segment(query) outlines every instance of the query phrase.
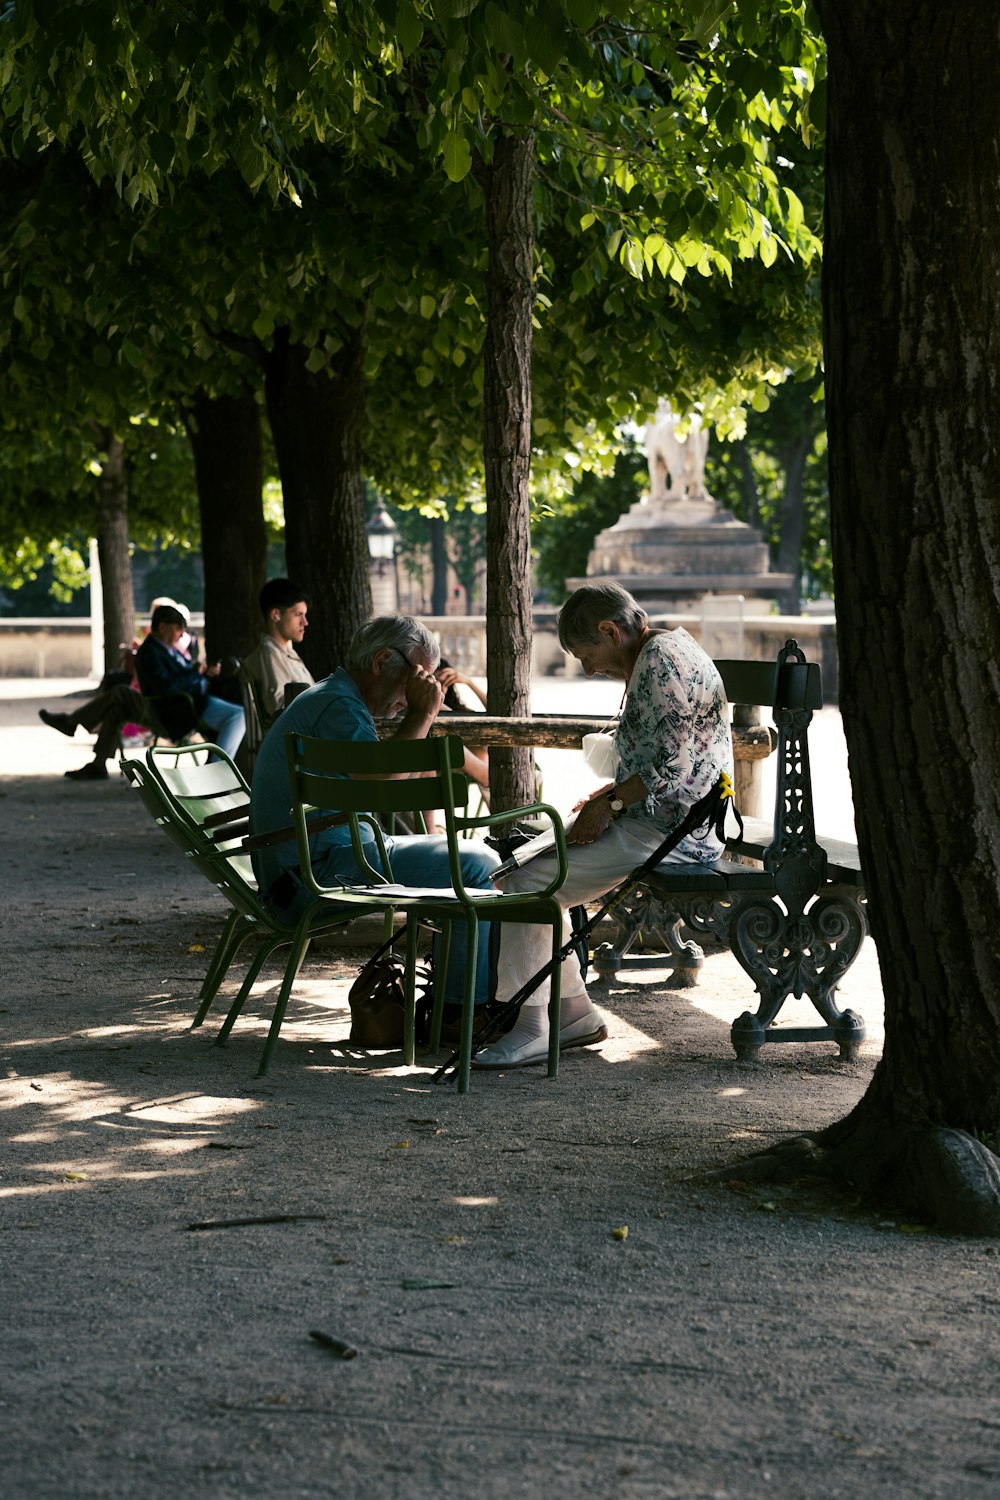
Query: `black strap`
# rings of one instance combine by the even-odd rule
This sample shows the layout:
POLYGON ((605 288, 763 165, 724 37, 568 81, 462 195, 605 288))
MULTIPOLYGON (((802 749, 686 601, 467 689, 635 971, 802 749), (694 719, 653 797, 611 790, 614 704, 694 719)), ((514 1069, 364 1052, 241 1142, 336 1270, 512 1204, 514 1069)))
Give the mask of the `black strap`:
MULTIPOLYGON (((612 892, 602 906, 574 932, 570 940, 508 1001, 497 1007, 473 1041, 473 1055, 507 1030, 524 1002, 555 970, 578 944, 583 941, 604 917, 631 892, 688 834, 697 830, 714 831, 721 842, 725 844, 725 822, 733 797, 732 782, 724 772, 710 792, 690 807, 684 818, 664 839, 657 849, 612 892)), ((434 1073, 433 1082, 442 1082, 461 1056, 457 1051, 434 1073)), ((733 805, 732 810, 738 821, 741 837, 743 832, 742 817, 733 805)))

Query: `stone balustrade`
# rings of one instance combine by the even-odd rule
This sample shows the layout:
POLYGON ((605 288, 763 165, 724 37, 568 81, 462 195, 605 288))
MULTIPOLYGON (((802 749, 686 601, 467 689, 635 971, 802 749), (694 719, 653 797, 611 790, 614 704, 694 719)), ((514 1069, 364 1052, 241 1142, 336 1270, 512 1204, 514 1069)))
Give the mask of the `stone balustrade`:
MULTIPOLYGON (((0 677, 88 677, 91 670, 90 618, 0 619, 0 677)), ((794 635, 809 659, 821 664, 825 702, 837 703, 838 666, 835 621, 830 617, 745 614, 739 624, 740 640, 724 621, 713 621, 707 646, 713 656, 773 660, 786 639, 794 635)), ((485 620, 482 616, 424 616, 425 621, 440 640, 442 655, 461 671, 480 678, 486 678, 485 620)), ((560 649, 556 633, 557 609, 541 608, 535 611, 532 650, 532 676, 538 678, 553 674, 572 676, 581 671, 579 664, 560 649)), ((682 626, 700 640, 703 626, 698 614, 654 615, 652 623, 669 627, 682 626)), ((196 633, 202 634, 201 616, 191 620, 196 633)))

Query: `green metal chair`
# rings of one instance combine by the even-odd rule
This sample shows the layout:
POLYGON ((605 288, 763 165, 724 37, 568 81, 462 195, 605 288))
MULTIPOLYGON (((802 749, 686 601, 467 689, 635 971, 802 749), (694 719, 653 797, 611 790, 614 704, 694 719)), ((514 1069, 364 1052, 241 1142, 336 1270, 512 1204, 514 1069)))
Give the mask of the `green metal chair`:
MULTIPOLYGON (((198 871, 220 891, 231 907, 200 990, 192 1030, 202 1024, 239 950, 252 937, 260 942, 216 1042, 223 1045, 265 962, 279 947, 292 948, 282 979, 282 1011, 312 938, 345 925, 354 915, 318 905, 297 922, 285 921, 260 898, 249 857, 243 850, 248 830, 249 787, 232 761, 216 745, 200 744, 187 747, 153 746, 144 757, 125 760, 121 769, 156 822, 198 871)), ((264 1073, 281 1022, 278 1016, 260 1070, 264 1073)))
MULTIPOLYGON (((461 740, 453 736, 420 740, 391 740, 379 743, 335 742, 288 733, 285 738, 289 770, 292 813, 297 835, 301 877, 320 903, 358 911, 390 905, 406 918, 406 1006, 404 1024, 404 1063, 414 1062, 415 974, 418 929, 423 923, 439 927, 442 934, 431 1027, 431 1048, 439 1047, 444 979, 454 924, 463 923, 467 935, 458 1088, 464 1094, 469 1085, 479 928, 482 923, 512 921, 550 924, 554 957, 561 945, 562 913, 555 894, 565 879, 567 866, 565 837, 559 813, 545 803, 475 818, 466 817, 467 778, 461 774, 464 753, 461 740), (466 888, 461 875, 461 835, 470 828, 483 829, 541 813, 551 818, 556 835, 557 871, 548 884, 538 891, 506 894, 466 888), (395 883, 382 835, 371 815, 384 817, 401 812, 422 812, 443 809, 448 852, 448 884, 434 889, 412 889, 395 883), (365 885, 325 885, 314 872, 309 819, 335 811, 347 814, 354 855, 365 885), (372 823, 381 870, 368 857, 373 845, 362 843, 359 824, 364 813, 372 823)), ((559 967, 551 984, 548 1076, 557 1074, 559 1055, 559 967)))

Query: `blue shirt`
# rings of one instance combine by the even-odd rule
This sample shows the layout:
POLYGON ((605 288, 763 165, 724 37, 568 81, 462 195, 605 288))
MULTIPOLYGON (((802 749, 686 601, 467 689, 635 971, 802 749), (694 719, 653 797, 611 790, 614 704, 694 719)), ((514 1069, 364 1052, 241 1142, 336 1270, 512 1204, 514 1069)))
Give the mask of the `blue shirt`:
MULTIPOLYGON (((254 767, 250 811, 251 835, 292 826, 291 802, 284 736, 290 732, 336 741, 379 741, 376 724, 355 682, 345 670, 338 668, 334 673, 294 699, 274 723, 261 744, 254 767)), ((253 851, 252 862, 261 892, 265 894, 286 869, 299 867, 298 842, 293 839, 253 851)), ((333 848, 350 846, 350 829, 345 824, 314 835, 311 841, 314 860, 333 848)), ((361 840, 370 842, 375 838, 368 824, 361 823, 361 840)), ((337 812, 337 808, 326 808, 323 813, 337 812)))

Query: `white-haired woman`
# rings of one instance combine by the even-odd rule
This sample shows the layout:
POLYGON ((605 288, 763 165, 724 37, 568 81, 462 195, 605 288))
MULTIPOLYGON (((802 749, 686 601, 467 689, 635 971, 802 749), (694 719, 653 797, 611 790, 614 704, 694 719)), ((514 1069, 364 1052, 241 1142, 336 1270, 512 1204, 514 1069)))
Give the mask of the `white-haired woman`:
MULTIPOLYGON (((732 775, 732 745, 724 687, 715 665, 686 630, 658 630, 650 627, 647 614, 624 588, 612 584, 583 586, 571 596, 559 614, 559 644, 580 661, 587 675, 605 675, 626 683, 614 745, 619 767, 614 779, 581 804, 569 835, 569 875, 558 896, 564 910, 603 896, 653 853, 694 802, 710 791, 724 771, 732 775)), ((525 1001, 513 1030, 475 1055, 475 1066, 492 1068, 516 1067, 546 1061, 548 1044, 548 983, 544 983, 525 1001)), ((542 926, 503 924, 500 941, 497 1000, 512 997, 548 960, 548 938, 542 926)), ((576 954, 564 960, 561 978, 561 1048, 580 1047, 606 1038, 606 1020, 589 1000, 576 954)), ((712 832, 687 836, 668 857, 671 862, 715 862, 723 849, 712 832)), ((506 878, 506 890, 538 888, 551 878, 553 856, 541 856, 506 878)), ((563 936, 571 937, 567 917, 563 936)))

